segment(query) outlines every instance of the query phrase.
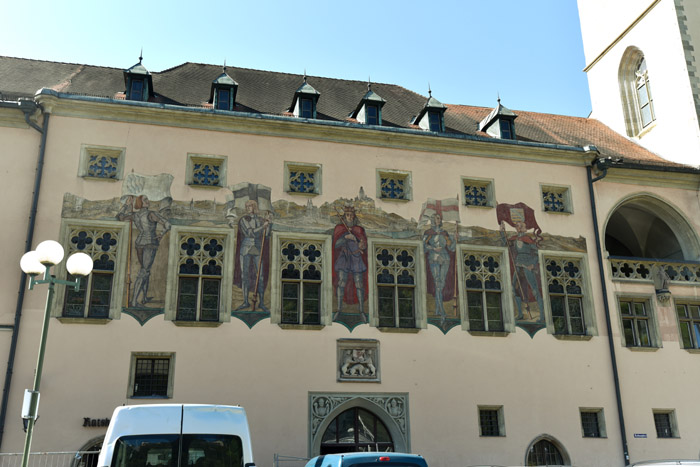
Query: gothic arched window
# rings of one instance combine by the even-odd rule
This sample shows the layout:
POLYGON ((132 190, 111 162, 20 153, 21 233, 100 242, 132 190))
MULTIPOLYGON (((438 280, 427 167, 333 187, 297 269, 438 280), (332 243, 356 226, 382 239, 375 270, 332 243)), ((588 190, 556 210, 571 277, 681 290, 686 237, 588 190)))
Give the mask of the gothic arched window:
POLYGON ((618 77, 627 135, 632 137, 637 136, 656 119, 654 108, 646 59, 641 51, 635 47, 629 47, 624 53, 620 64, 618 77))

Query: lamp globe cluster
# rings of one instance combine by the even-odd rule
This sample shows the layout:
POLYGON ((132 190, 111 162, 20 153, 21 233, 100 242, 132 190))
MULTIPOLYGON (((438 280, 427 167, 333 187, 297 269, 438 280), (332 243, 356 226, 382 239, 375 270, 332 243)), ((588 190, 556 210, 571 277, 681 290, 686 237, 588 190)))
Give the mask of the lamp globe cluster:
MULTIPOLYGON (((46 240, 37 245, 36 250, 25 253, 20 260, 21 269, 28 275, 35 276, 46 271, 46 269, 61 262, 64 256, 64 249, 58 242, 51 240, 46 240)), ((66 263, 66 268, 69 273, 74 276, 87 276, 92 270, 93 266, 93 262, 89 255, 79 252, 70 256, 66 263)))

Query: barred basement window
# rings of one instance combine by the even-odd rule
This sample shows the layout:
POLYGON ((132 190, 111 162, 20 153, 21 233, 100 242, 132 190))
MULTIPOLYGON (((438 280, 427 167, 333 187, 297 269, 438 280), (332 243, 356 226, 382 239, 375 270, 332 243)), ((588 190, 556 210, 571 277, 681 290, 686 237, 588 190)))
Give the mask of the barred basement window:
POLYGON ((321 324, 321 290, 323 259, 322 255, 323 247, 322 242, 309 242, 293 240, 282 240, 280 248, 281 260, 281 277, 282 299, 281 324, 321 324))
POLYGON ((145 352, 143 353, 132 353, 131 358, 131 365, 129 389, 127 396, 130 398, 172 398, 173 387, 174 354, 161 352, 145 352))
POLYGON ((480 436, 487 437, 505 436, 504 424, 503 422, 502 405, 497 407, 479 407, 479 418, 480 436))
POLYGON ((586 438, 602 438, 606 437, 605 426, 602 409, 580 409, 582 432, 582 436, 586 438))
POLYGON ((285 191, 292 194, 316 195, 321 193, 321 164, 308 164, 289 162, 285 162, 284 168, 285 172, 285 191))
POLYGON ((653 414, 655 426, 658 438, 675 438, 679 436, 676 425, 675 416, 675 412, 671 410, 654 410, 653 414))
POLYGON ((561 186, 541 185, 541 189, 543 204, 542 204, 544 212, 563 213, 572 213, 571 205, 570 192, 569 187, 561 186))
POLYGON ((374 257, 376 274, 378 327, 416 328, 416 299, 415 295, 416 279, 416 247, 374 246, 374 257))
POLYGON ((377 196, 382 199, 387 200, 412 200, 411 177, 410 172, 390 170, 377 170, 377 196))
POLYGON ((465 252, 463 255, 465 286, 467 301, 467 313, 470 331, 504 331, 504 325, 502 299, 502 274, 500 254, 473 252, 465 252))
POLYGON ((583 281, 580 261, 576 259, 552 258, 545 258, 545 272, 551 310, 551 316, 555 334, 572 335, 586 335, 586 329, 583 305, 583 281))
POLYGON ((696 349, 700 348, 700 305, 696 304, 682 303, 676 303, 676 310, 679 323, 680 333, 682 344, 684 349, 696 349))
MULTIPOLYGON (((81 279, 80 289, 76 292, 73 287, 66 287, 62 316, 74 318, 109 318, 115 267, 117 259, 118 242, 120 238, 120 233, 118 229, 108 229, 75 227, 70 230, 69 239, 68 255, 77 252, 87 253, 93 260, 93 270, 91 274, 81 279)), ((68 280, 75 279, 69 275, 68 280)))
POLYGON ((123 161, 125 149, 121 148, 101 146, 93 146, 83 145, 81 148, 79 172, 79 176, 87 178, 107 180, 118 180, 123 178, 123 161))
POLYGON ((493 180, 482 179, 466 178, 462 177, 463 184, 464 202, 465 206, 488 207, 493 207, 494 203, 493 180))
POLYGON ((225 156, 202 155, 196 154, 187 154, 187 164, 186 183, 191 186, 210 187, 218 187, 225 186, 226 165, 227 159, 225 156))
POLYGON ((221 305, 221 283, 224 254, 225 236, 203 235, 205 234, 196 235, 181 233, 178 238, 179 252, 177 305, 176 320, 183 321, 219 321, 219 312, 221 305))

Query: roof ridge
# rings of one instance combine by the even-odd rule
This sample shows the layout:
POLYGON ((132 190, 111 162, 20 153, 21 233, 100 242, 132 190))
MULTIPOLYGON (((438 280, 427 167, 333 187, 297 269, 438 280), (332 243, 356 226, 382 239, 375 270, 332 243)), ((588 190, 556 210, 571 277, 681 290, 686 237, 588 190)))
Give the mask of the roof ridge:
POLYGON ((118 70, 123 70, 123 68, 108 66, 94 65, 86 63, 71 62, 67 62, 51 60, 35 59, 31 59, 23 57, 17 57, 4 55, 0 55, 0 59, 8 59, 21 60, 35 62, 40 62, 57 64, 68 65, 72 65, 86 67, 107 69, 118 70))

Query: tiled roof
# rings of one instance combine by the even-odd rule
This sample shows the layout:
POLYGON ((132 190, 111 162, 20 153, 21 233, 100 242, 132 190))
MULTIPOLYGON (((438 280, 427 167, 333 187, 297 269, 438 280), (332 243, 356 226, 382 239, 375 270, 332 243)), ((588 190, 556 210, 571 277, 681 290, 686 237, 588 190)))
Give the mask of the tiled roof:
MULTIPOLYGON (((0 57, 0 99, 8 100, 33 96, 42 86, 65 93, 122 99, 125 89, 123 69, 5 57, 0 57)), ((594 119, 514 110, 518 117, 515 124, 516 140, 574 146, 595 145, 603 156, 654 165, 678 166, 643 148, 594 119)), ((235 110, 276 115, 286 115, 295 92, 305 81, 302 75, 256 70, 227 66, 227 72, 239 85, 235 110)), ((160 72, 151 72, 156 101, 176 105, 212 107, 206 104, 210 97, 212 84, 222 73, 221 65, 208 65, 188 62, 160 72)), ((347 121, 367 92, 367 82, 308 76, 306 82, 321 94, 317 106, 318 120, 347 121)), ((382 110, 382 121, 384 127, 418 128, 409 122, 425 107, 426 97, 399 86, 390 84, 372 83, 372 90, 383 97, 386 102, 382 110)), ((492 138, 487 134, 478 130, 478 123, 491 113, 492 108, 448 104, 445 119, 446 132, 492 138)))

